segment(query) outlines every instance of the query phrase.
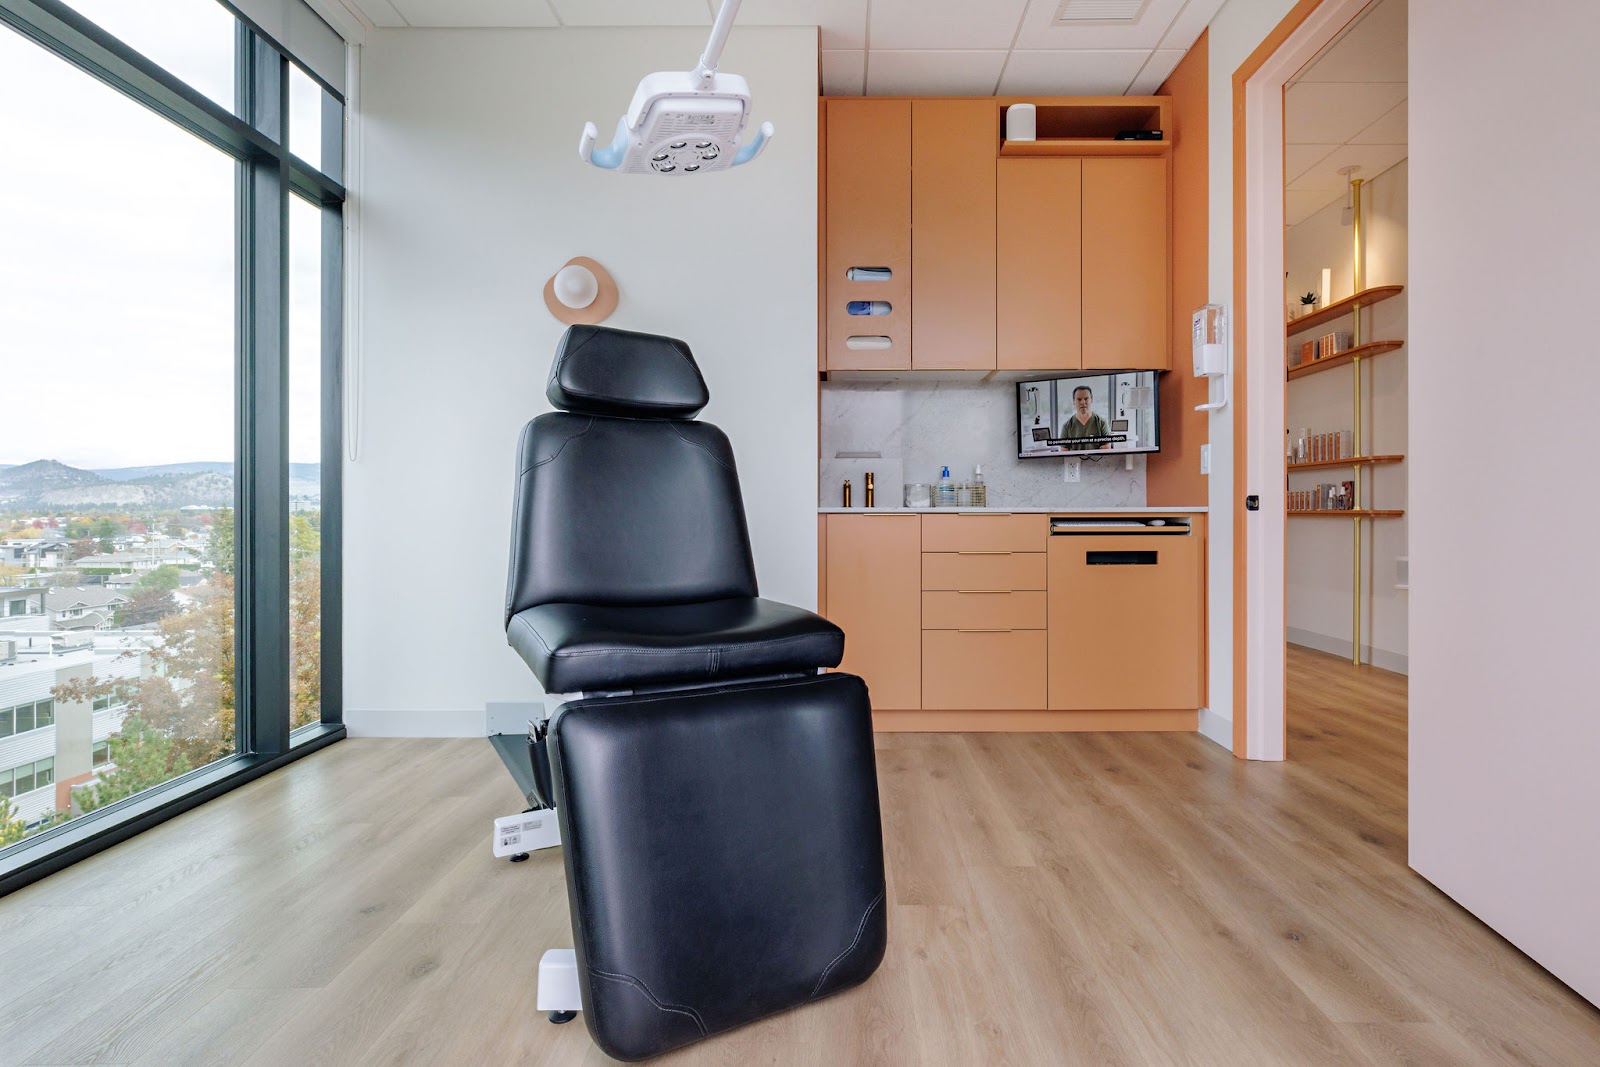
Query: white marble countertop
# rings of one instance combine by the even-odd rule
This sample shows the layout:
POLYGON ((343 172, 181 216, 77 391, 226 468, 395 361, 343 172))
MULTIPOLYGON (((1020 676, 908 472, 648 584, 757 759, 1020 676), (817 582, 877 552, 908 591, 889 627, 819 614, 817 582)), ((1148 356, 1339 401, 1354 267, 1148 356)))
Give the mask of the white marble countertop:
POLYGON ((1057 515, 1142 514, 1158 515, 1207 513, 1208 507, 1055 507, 995 507, 984 508, 934 507, 925 508, 883 507, 866 508, 818 507, 818 514, 891 514, 895 513, 914 514, 930 513, 945 514, 1048 514, 1057 515))

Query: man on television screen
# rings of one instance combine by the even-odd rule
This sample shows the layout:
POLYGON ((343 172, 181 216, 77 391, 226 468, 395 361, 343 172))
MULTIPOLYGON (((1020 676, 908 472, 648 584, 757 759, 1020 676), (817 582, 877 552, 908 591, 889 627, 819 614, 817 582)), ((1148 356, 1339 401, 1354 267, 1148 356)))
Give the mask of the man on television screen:
POLYGON ((1093 450, 1109 450, 1112 444, 1105 439, 1111 436, 1108 426, 1102 416, 1089 410, 1093 396, 1092 389, 1084 384, 1073 389, 1072 397, 1074 412, 1062 425, 1060 437, 1067 440, 1066 449, 1070 451, 1093 450))

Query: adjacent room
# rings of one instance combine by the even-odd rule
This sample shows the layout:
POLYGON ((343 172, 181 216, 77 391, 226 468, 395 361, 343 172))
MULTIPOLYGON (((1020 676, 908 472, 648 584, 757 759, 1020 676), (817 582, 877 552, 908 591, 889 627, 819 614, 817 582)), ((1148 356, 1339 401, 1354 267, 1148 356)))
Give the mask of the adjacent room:
POLYGON ((1582 434, 1598 374, 1576 315, 1595 232, 1597 147, 1572 132, 1600 100, 1585 62, 1600 8, 1563 0, 1537 19, 1482 0, 197 0, 0 0, 0 620, 0 975, 14 1007, 0 1023, 0 1065, 664 1063, 885 1064, 1583 1064, 1600 1062, 1600 851, 1592 847, 1600 730, 1584 668, 1597 642, 1582 434), (1508 390, 1534 433, 1496 431, 1508 390))

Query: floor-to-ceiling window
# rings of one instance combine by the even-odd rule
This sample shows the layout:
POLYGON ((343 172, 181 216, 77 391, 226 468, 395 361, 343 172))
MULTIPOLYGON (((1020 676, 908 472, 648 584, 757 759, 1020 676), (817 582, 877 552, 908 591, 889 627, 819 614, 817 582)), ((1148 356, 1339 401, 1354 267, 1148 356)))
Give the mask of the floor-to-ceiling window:
MULTIPOLYGON (((17 609, 0 612, 0 891, 17 886, 341 736, 337 621, 338 499, 338 445, 343 101, 336 84, 305 66, 249 12, 211 0, 0 0, 0 406, 0 603, 17 609)), ((337 65, 339 41, 304 5, 282 24, 314 37, 326 75, 337 65)))

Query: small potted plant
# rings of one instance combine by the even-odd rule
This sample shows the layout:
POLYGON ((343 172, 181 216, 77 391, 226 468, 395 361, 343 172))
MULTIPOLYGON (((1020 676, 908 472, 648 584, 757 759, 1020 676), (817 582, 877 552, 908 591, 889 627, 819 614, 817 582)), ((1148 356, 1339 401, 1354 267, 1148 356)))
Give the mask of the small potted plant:
POLYGON ((1315 310, 1318 299, 1318 295, 1313 291, 1300 296, 1299 300, 1300 302, 1299 316, 1302 317, 1311 313, 1315 310))

